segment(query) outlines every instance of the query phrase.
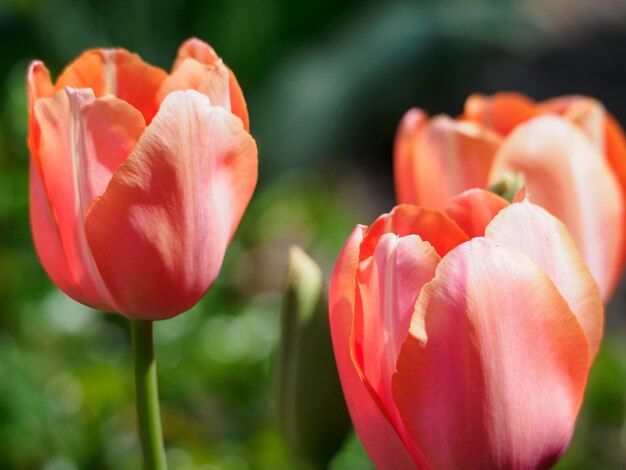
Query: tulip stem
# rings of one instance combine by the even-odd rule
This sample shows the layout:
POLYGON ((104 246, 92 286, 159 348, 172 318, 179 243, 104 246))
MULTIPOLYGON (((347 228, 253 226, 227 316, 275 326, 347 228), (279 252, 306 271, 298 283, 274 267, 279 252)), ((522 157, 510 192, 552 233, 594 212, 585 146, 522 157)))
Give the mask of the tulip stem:
POLYGON ((160 418, 156 364, 153 347, 152 321, 130 319, 133 350, 136 397, 136 403, 139 432, 143 449, 145 470, 167 470, 160 418))

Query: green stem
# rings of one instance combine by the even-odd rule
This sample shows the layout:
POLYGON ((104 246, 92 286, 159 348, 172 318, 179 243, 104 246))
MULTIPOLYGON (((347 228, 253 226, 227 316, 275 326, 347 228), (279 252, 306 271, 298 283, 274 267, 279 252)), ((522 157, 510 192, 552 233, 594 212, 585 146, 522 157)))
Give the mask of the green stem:
POLYGON ((156 365, 154 356, 152 334, 152 321, 130 319, 133 348, 137 413, 138 417, 139 431, 143 449, 144 461, 145 470, 167 470, 162 433, 159 406, 156 365))

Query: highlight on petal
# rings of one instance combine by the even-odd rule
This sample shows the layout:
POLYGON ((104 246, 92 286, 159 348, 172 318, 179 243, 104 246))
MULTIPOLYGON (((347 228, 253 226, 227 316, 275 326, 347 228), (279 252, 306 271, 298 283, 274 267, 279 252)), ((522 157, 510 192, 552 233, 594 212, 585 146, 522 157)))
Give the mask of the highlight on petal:
POLYGON ((488 226, 486 230, 486 237, 520 250, 539 265, 542 270, 548 275, 579 321, 588 339, 592 361, 595 357, 599 349, 603 333, 604 311, 598 288, 567 230, 563 223, 535 204, 525 202, 513 204, 500 212, 488 226))
POLYGON ((243 128, 240 120, 220 107, 213 107, 206 96, 192 90, 174 92, 167 96, 154 120, 146 130, 132 153, 114 175, 105 192, 92 206, 85 224, 89 245, 103 279, 124 315, 135 318, 166 318, 179 314, 194 305, 211 285, 219 271, 227 245, 233 235, 253 192, 257 178, 257 151, 255 142, 243 128))
POLYGON ((381 215, 370 227, 361 248, 361 260, 373 255, 380 237, 386 233, 394 233, 400 237, 417 234, 421 239, 430 243, 441 258, 451 250, 460 244, 468 240, 468 236, 451 218, 439 211, 402 203, 392 209, 391 213, 381 215))
POLYGON ((114 304, 100 278, 86 241, 83 223, 87 212, 94 199, 103 192, 113 173, 125 159, 134 147, 145 126, 142 115, 129 104, 112 96, 96 99, 90 89, 75 90, 68 88, 59 92, 52 98, 40 98, 34 105, 34 116, 40 128, 40 141, 34 158, 41 177, 42 183, 59 231, 60 239, 73 280, 82 292, 81 301, 93 306, 110 310, 114 304))
POLYGON ((353 359, 363 378, 369 385, 384 409, 385 413, 402 436, 403 427, 391 394, 391 379, 395 369, 398 355, 407 335, 416 300, 422 287, 434 277, 436 268, 441 259, 430 244, 416 235, 400 237, 390 232, 380 237, 373 256, 360 262, 357 274, 357 298, 354 321, 353 338, 353 359))
POLYGON ((394 150, 394 177, 397 201, 401 203, 418 204, 418 176, 416 171, 418 144, 418 136, 425 125, 428 118, 427 114, 418 108, 413 108, 408 111, 401 120, 396 134, 394 150))
POLYGON ((449 198, 473 187, 486 187, 489 173, 493 158, 500 144, 501 140, 496 134, 470 122, 458 122, 446 116, 438 116, 427 122, 419 134, 414 152, 413 171, 416 196, 414 203, 427 207, 438 209, 444 208, 449 198))
POLYGON ((507 135, 519 124, 540 114, 540 111, 532 100, 521 94, 508 92, 502 92, 489 97, 479 94, 471 95, 466 101, 463 119, 471 121, 494 131, 503 136, 507 135))
POLYGON ((348 239, 340 254, 331 277, 329 295, 329 315, 333 347, 342 386, 351 418, 363 445, 375 466, 380 469, 387 470, 415 468, 415 462, 397 432, 385 416, 358 373, 352 358, 351 339, 355 311, 356 293, 356 277, 359 261, 360 246, 367 227, 357 226, 348 239))
MULTIPOLYGON (((201 64, 211 66, 222 61, 212 47, 203 41, 195 37, 187 40, 180 46, 177 57, 172 69, 174 76, 181 65, 189 59, 193 59, 201 64)), ((228 73, 229 79, 228 85, 230 109, 232 113, 239 117, 242 121, 246 130, 249 130, 249 117, 247 107, 243 93, 239 84, 234 74, 228 67, 224 66, 228 73)), ((213 97, 211 97, 212 104, 220 104, 213 101, 213 97)))
POLYGON ((504 172, 523 173, 527 182, 526 191, 532 201, 541 206, 565 223, 599 287, 604 301, 609 298, 617 282, 620 268, 619 257, 623 247, 624 227, 624 198, 616 178, 604 158, 579 129, 564 119, 553 115, 545 115, 533 119, 517 127, 504 142, 494 161, 490 181, 495 183, 504 172))
POLYGON ((484 238, 476 238, 452 251, 440 262, 435 279, 423 288, 416 305, 409 336, 401 351, 393 381, 393 396, 407 430, 433 468, 464 468, 470 461, 473 468, 545 468, 554 463, 563 452, 572 435, 575 419, 581 404, 590 363, 589 349, 583 330, 552 282, 536 263, 517 250, 484 238))
POLYGON ((501 197, 489 191, 478 189, 470 189, 451 199, 443 211, 463 229, 469 238, 479 237, 485 235, 485 229, 492 220, 501 210, 509 205, 507 201, 501 197))
POLYGON ((146 63, 136 54, 131 53, 124 49, 93 49, 85 52, 69 65, 65 69, 59 77, 55 86, 55 90, 60 90, 66 86, 77 88, 91 88, 97 98, 110 94, 114 95, 130 104, 141 112, 146 122, 150 123, 157 111, 160 103, 157 99, 157 93, 168 74, 164 70, 146 63))

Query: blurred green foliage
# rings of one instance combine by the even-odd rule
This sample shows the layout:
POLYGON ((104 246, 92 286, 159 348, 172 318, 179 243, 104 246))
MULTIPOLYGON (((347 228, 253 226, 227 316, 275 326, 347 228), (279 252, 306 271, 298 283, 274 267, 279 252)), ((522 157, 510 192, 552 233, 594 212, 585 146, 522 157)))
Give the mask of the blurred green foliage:
MULTIPOLYGON (((195 35, 211 43, 236 73, 248 99, 253 134, 260 144, 260 186, 229 250, 220 277, 204 299, 191 311, 155 326, 155 339, 167 456, 171 469, 238 470, 303 468, 288 449, 276 425, 271 403, 270 368, 279 333, 280 289, 289 245, 300 244, 319 262, 327 276, 344 241, 356 223, 366 223, 392 206, 391 152, 395 127, 404 110, 417 104, 434 112, 458 112, 466 94, 512 85, 496 79, 502 64, 525 63, 554 40, 515 0, 425 1, 302 0, 177 1, 171 0, 0 0, 0 215, 0 468, 62 470, 83 469, 135 469, 141 467, 134 412, 128 325, 123 318, 90 310, 61 295, 42 271, 32 247, 28 225, 25 70, 31 58, 43 59, 55 76, 65 64, 88 47, 122 46, 141 54, 144 59, 168 69, 182 40, 195 35)), ((588 392, 572 444, 559 469, 623 468, 626 461, 626 345, 622 312, 623 288, 609 313, 607 339, 590 377, 588 392)), ((329 465, 334 470, 372 468, 354 436, 329 465)))

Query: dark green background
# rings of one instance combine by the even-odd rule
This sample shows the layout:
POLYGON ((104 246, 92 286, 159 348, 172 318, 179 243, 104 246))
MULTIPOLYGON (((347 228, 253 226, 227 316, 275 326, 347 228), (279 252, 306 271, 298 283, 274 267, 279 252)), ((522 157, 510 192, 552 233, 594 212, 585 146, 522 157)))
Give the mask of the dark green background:
MULTIPOLYGON (((271 402, 271 357, 277 343, 281 286, 288 247, 296 242, 311 252, 328 275, 338 251, 356 222, 367 223, 393 205, 392 149, 395 126, 406 109, 416 105, 433 112, 459 113, 466 96, 475 91, 521 90, 538 99, 571 92, 595 95, 623 122, 626 117, 626 72, 622 61, 626 38, 621 9, 597 10, 593 2, 575 1, 568 8, 540 10, 539 1, 370 1, 302 0, 138 1, 0 0, 0 395, 0 468, 61 470, 140 468, 140 453, 135 432, 128 326, 123 318, 89 310, 60 294, 43 272, 33 251, 28 225, 25 70, 32 58, 42 59, 55 75, 86 47, 121 46, 141 54, 144 59, 169 70, 179 44, 192 35, 210 42, 238 77, 249 103, 252 132, 259 144, 260 181, 256 195, 229 250, 221 275, 204 300, 191 311, 155 327, 165 437, 171 469, 280 469, 305 468, 288 450, 275 424, 271 402)), ((560 468, 623 468, 625 464, 626 335, 623 326, 625 290, 621 289, 608 310, 606 340, 593 371, 574 440, 560 468)), ((354 437, 331 464, 334 469, 371 468, 354 437)))

